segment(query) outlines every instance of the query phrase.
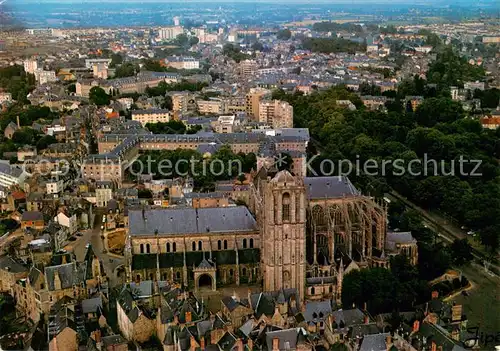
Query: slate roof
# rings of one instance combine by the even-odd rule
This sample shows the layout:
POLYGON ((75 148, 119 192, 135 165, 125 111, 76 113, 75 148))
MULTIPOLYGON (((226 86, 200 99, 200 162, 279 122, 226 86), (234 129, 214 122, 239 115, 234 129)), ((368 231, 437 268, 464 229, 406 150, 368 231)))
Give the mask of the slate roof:
POLYGON ((386 237, 386 241, 385 245, 386 249, 391 250, 395 249, 396 248, 396 244, 416 244, 417 240, 412 236, 411 232, 388 232, 386 237))
POLYGON ((82 266, 77 266, 75 262, 71 263, 63 264, 56 266, 45 267, 45 274, 48 287, 50 291, 55 291, 54 277, 55 279, 55 272, 57 272, 59 276, 61 283, 61 288, 64 289, 72 287, 74 285, 78 285, 84 281, 84 277, 85 271, 82 266))
POLYGON ((41 271, 34 267, 33 266, 30 270, 28 277, 29 281, 31 286, 34 286, 35 283, 40 276, 43 275, 41 271))
POLYGON ((222 350, 231 350, 235 344, 237 340, 237 339, 232 333, 228 332, 226 332, 221 339, 217 343, 221 349, 222 350))
POLYGON ((43 220, 43 215, 41 212, 37 211, 27 211, 22 214, 21 221, 38 221, 43 220))
POLYGON ((335 318, 335 322, 339 325, 342 321, 344 323, 346 327, 348 327, 357 324, 362 324, 364 321, 364 315, 362 311, 358 309, 351 309, 349 310, 341 310, 333 311, 332 314, 335 318))
POLYGON ((235 207, 215 208, 201 208, 197 209, 189 208, 176 208, 144 210, 129 210, 129 231, 132 236, 149 235, 153 235, 157 229, 160 235, 167 234, 184 234, 218 232, 253 231, 257 231, 257 223, 249 211, 245 206, 239 206, 235 207))
POLYGON ((443 351, 462 351, 465 349, 457 344, 450 336, 448 332, 438 325, 430 324, 432 323, 422 322, 420 328, 418 332, 422 337, 426 339, 427 345, 429 345, 434 341, 438 347, 442 345, 443 351))
POLYGON ((108 336, 102 337, 101 341, 103 342, 103 345, 105 348, 112 345, 123 344, 127 343, 127 341, 120 335, 110 335, 108 336))
POLYGON ((235 299, 231 296, 225 296, 222 298, 222 302, 230 312, 234 311, 237 307, 242 306, 244 306, 241 302, 235 299))
POLYGON ((103 305, 101 296, 93 298, 82 300, 82 309, 83 313, 95 313, 99 310, 103 308, 103 305))
MULTIPOLYGON (((267 316, 271 316, 274 314, 275 308, 276 303, 290 302, 294 297, 295 299, 297 307, 299 302, 297 289, 284 289, 272 292, 268 292, 253 294, 250 297, 250 303, 256 317, 259 318, 263 313, 267 316)), ((298 312, 293 310, 290 305, 293 314, 294 313, 298 312)))
POLYGON ((147 297, 151 297, 153 294, 153 281, 149 280, 145 280, 147 281, 142 281, 138 283, 132 282, 131 281, 130 286, 133 291, 137 291, 138 297, 143 298, 147 297))
POLYGON ((13 273, 17 273, 28 272, 28 269, 24 266, 13 259, 12 257, 8 256, 1 256, 0 259, 0 269, 3 270, 9 270, 9 272, 13 273))
POLYGON ((198 152, 203 155, 207 153, 208 153, 212 155, 216 153, 222 146, 221 144, 211 143, 205 143, 207 144, 202 144, 198 145, 197 149, 197 153, 198 152))
POLYGON ((308 301, 305 306, 306 308, 303 314, 306 322, 324 320, 332 311, 332 306, 330 301, 327 300, 323 301, 308 301))
POLYGON ((306 336, 307 332, 302 328, 292 328, 290 329, 281 330, 275 331, 270 331, 266 333, 266 342, 268 350, 273 350, 273 339, 278 337, 279 341, 279 350, 292 350, 296 349, 299 339, 299 335, 306 336))
POLYGON ((377 334, 365 335, 361 344, 359 351, 385 351, 387 350, 386 341, 386 337, 390 335, 389 333, 379 333, 381 334, 377 334))
POLYGON ((353 196, 357 196, 361 194, 354 186, 346 176, 336 176, 334 177, 305 177, 304 182, 308 199, 314 199, 337 198, 353 196))

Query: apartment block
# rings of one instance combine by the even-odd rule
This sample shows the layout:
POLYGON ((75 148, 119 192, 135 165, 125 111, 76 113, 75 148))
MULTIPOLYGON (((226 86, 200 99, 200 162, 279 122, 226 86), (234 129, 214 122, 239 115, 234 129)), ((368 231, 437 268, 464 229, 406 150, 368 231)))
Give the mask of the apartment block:
POLYGON ((174 39, 180 34, 184 33, 183 27, 181 26, 169 26, 160 29, 158 35, 159 35, 159 39, 164 40, 170 40, 174 39))
POLYGON ((260 88, 251 88, 249 92, 246 95, 246 112, 255 119, 257 120, 260 114, 259 110, 261 101, 271 96, 271 91, 266 89, 260 88))
POLYGON ((181 56, 179 57, 175 56, 171 56, 166 58, 165 59, 165 63, 167 67, 169 67, 177 69, 199 69, 199 60, 193 57, 185 56, 181 56))
POLYGON ((165 123, 170 121, 171 114, 171 110, 161 109, 149 109, 145 110, 138 110, 132 111, 132 120, 140 122, 144 127, 148 123, 156 123, 160 122, 165 123))
POLYGON ((259 104, 259 122, 269 123, 274 128, 293 128, 293 107, 288 103, 284 101, 276 100, 270 101, 261 101, 259 104))
POLYGON ((34 74, 37 69, 38 71, 38 64, 37 60, 25 60, 23 63, 24 69, 26 73, 34 74))
POLYGON ((257 62, 253 60, 243 60, 245 61, 241 61, 239 65, 241 75, 245 76, 249 76, 253 74, 257 71, 259 66, 257 62))
POLYGON ((198 100, 197 103, 198 112, 201 114, 220 114, 224 113, 224 106, 223 101, 217 99, 217 100, 213 99, 215 100, 198 100))

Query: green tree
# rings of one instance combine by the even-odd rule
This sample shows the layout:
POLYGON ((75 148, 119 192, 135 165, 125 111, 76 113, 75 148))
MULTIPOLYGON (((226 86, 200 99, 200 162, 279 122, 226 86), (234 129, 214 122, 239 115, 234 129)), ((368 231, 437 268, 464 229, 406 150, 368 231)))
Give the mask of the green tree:
POLYGON ((357 51, 366 51, 366 44, 362 44, 352 41, 340 38, 306 38, 302 40, 302 47, 307 50, 314 52, 327 53, 325 54, 334 53, 345 52, 354 54, 357 51))
POLYGON ((500 100, 500 90, 496 88, 490 88, 492 89, 487 89, 483 91, 476 89, 474 92, 474 98, 479 98, 481 102, 481 107, 484 108, 489 108, 493 109, 499 106, 500 100))
POLYGON ((19 130, 18 130, 13 134, 12 139, 13 142, 20 145, 35 145, 37 141, 38 137, 38 132, 30 128, 26 127, 23 128, 19 130))
POLYGON ((261 42, 257 41, 256 42, 251 45, 253 46, 251 46, 253 50, 258 51, 262 51, 264 49, 264 45, 261 42))
POLYGON ((46 135, 42 137, 37 141, 36 146, 37 150, 40 151, 46 149, 49 145, 57 143, 57 139, 53 136, 49 135, 46 135))
POLYGON ((69 93, 76 93, 76 86, 73 82, 71 85, 70 83, 67 87, 68 94, 69 93))
POLYGON ((288 29, 282 29, 277 32, 277 38, 281 40, 288 40, 290 39, 292 34, 290 30, 288 29))
POLYGON ((471 245, 468 243, 467 239, 455 239, 453 243, 450 245, 451 257, 454 264, 458 265, 462 265, 470 262, 473 258, 471 245))
POLYGON ((138 197, 141 199, 150 199, 154 196, 153 195, 151 191, 152 190, 146 189, 139 189, 138 192, 138 197))
POLYGON ((98 106, 100 106, 109 105, 109 104, 111 100, 109 95, 102 88, 98 87, 92 87, 90 90, 89 94, 89 98, 90 102, 98 106))
POLYGON ((242 53, 240 48, 239 47, 229 43, 228 43, 223 46, 223 54, 228 57, 232 59, 236 62, 238 63, 246 59, 252 58, 250 57, 252 56, 242 53))
POLYGON ((195 36, 193 36, 189 38, 189 46, 193 46, 198 44, 199 42, 199 38, 195 36))
POLYGON ((118 78, 134 76, 138 70, 136 66, 132 63, 128 62, 122 64, 115 69, 115 77, 118 78))
POLYGON ((349 349, 344 343, 338 342, 337 342, 330 347, 330 351, 348 351, 349 349))
POLYGON ((123 63, 123 59, 122 55, 118 53, 115 53, 111 55, 111 61, 109 67, 111 67, 112 68, 118 66, 116 65, 120 65, 123 63))
POLYGON ((145 127, 149 130, 155 134, 185 134, 186 132, 186 126, 183 122, 179 121, 171 120, 173 121, 165 122, 151 123, 147 123, 145 127))
POLYGON ((189 38, 186 34, 182 33, 176 36, 175 43, 180 46, 187 46, 189 43, 189 38))
POLYGON ((454 101, 450 98, 430 98, 424 100, 417 108, 415 114, 415 118, 418 124, 430 127, 441 122, 452 122, 464 117, 464 112, 461 103, 457 101, 454 101))

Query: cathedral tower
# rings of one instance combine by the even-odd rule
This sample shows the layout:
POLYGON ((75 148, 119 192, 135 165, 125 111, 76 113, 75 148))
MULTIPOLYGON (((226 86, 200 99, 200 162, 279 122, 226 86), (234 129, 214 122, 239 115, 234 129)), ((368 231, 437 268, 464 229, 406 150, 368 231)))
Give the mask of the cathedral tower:
POLYGON ((296 288, 302 300, 305 296, 305 271, 306 265, 305 214, 306 208, 305 189, 302 179, 294 176, 285 170, 277 173, 275 177, 262 182, 263 206, 261 225, 262 245, 262 259, 263 265, 262 269, 264 280, 264 291, 273 291, 285 288, 296 288))

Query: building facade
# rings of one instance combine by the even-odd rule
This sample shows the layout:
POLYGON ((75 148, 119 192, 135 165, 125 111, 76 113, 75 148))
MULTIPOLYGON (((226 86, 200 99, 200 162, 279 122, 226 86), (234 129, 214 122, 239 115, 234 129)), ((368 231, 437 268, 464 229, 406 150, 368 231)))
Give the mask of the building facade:
POLYGON ((306 298, 317 299, 328 297, 340 301, 343 275, 350 270, 376 265, 386 267, 388 260, 384 254, 386 229, 386 209, 373 200, 359 193, 346 177, 312 177, 294 176, 289 171, 272 172, 262 168, 254 177, 250 190, 249 206, 200 208, 173 208, 129 211, 128 232, 125 252, 128 280, 165 280, 183 284, 195 290, 206 288, 213 290, 227 284, 263 283, 264 291, 274 291, 284 289, 297 289, 301 300, 306 298))
POLYGON ((276 100, 270 101, 261 101, 259 105, 259 122, 267 123, 274 128, 293 128, 293 107, 288 103, 284 101, 276 100))
POLYGON ((136 110, 132 111, 132 120, 140 122, 144 127, 148 123, 156 123, 160 122, 165 123, 170 121, 171 115, 169 110, 163 109, 150 109, 146 110, 136 110))

